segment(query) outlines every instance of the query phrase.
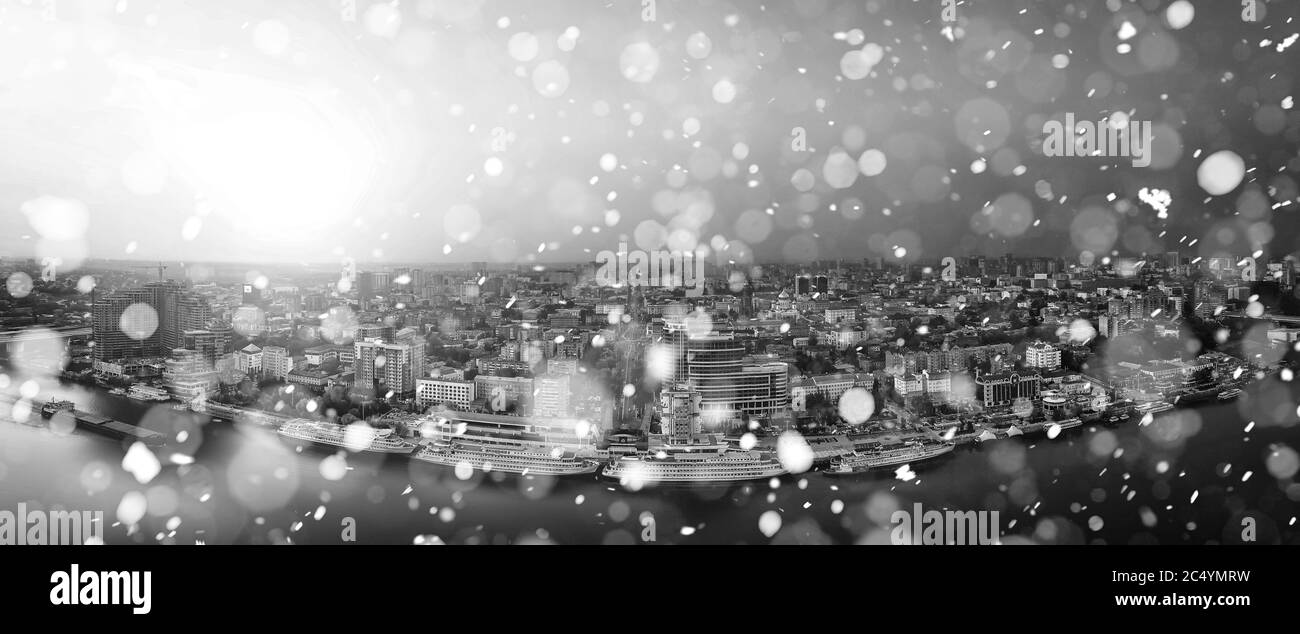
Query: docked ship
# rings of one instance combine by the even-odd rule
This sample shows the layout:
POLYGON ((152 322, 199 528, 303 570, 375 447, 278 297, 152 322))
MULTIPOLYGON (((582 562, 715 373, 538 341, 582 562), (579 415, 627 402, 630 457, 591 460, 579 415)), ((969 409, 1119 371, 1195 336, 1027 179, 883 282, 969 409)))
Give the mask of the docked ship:
POLYGON ((722 434, 705 432, 701 430, 700 415, 701 396, 697 390, 683 383, 660 392, 660 412, 662 433, 649 435, 648 450, 614 458, 602 469, 601 476, 618 480, 626 487, 636 488, 661 483, 731 482, 772 478, 788 473, 783 465, 768 453, 754 450, 740 450, 729 447, 722 434))
POLYGON ((1171 410, 1175 407, 1168 402, 1160 401, 1151 401, 1153 402, 1144 403, 1135 407, 1135 411, 1140 415, 1151 414, 1155 414, 1171 410))
POLYGON ((788 473, 779 461, 761 452, 729 449, 724 441, 714 444, 685 447, 663 447, 657 451, 625 456, 611 460, 601 471, 601 475, 624 483, 635 482, 644 485, 659 483, 731 482, 773 478, 788 473))
MULTIPOLYGON (((157 447, 165 445, 166 437, 154 431, 121 422, 96 414, 75 409, 71 402, 52 399, 40 407, 39 411, 44 418, 51 418, 61 412, 68 412, 75 423, 75 428, 115 440, 133 442, 139 441, 150 447, 157 447)), ((5 394, 0 394, 0 402, 12 406, 17 402, 28 403, 25 399, 20 401, 5 394)), ((33 419, 12 421, 17 423, 37 427, 43 426, 33 419)), ((36 404, 31 404, 32 413, 38 411, 36 404)))
POLYGON ((1062 430, 1066 430, 1076 428, 1082 426, 1083 422, 1080 418, 1069 418, 1053 423, 1060 426, 1062 430))
POLYGON ((580 458, 574 453, 557 446, 549 451, 541 449, 509 449, 462 442, 439 441, 424 444, 411 456, 415 459, 444 466, 457 467, 467 463, 473 470, 487 472, 494 471, 524 475, 577 475, 594 473, 599 467, 599 462, 580 458))
POLYGON ((1234 388, 1222 391, 1218 394, 1217 398, 1220 402, 1224 402, 1232 400, 1240 396, 1242 392, 1240 389, 1234 388))
POLYGON ((137 383, 131 386, 126 395, 130 398, 140 401, 149 401, 158 402, 170 400, 170 394, 164 389, 137 383))
POLYGON ((1070 429, 1078 428, 1084 424, 1081 418, 1069 418, 1063 420, 1044 423, 1046 429, 1049 437, 1054 438, 1060 433, 1070 429))
MULTIPOLYGON (((283 438, 293 441, 301 441, 327 447, 342 448, 351 450, 355 449, 355 443, 350 445, 348 441, 348 427, 332 423, 295 419, 284 423, 277 431, 283 438)), ((392 454, 410 454, 418 448, 416 444, 392 436, 392 429, 372 429, 373 434, 367 433, 371 437, 361 451, 392 454)))
POLYGON ((574 475, 594 473, 601 466, 593 439, 594 431, 589 424, 567 418, 523 417, 452 411, 445 411, 425 418, 420 424, 420 434, 425 438, 413 458, 440 465, 456 467, 466 463, 476 470, 495 471, 518 474, 574 475))
POLYGON ((865 472, 873 469, 893 467, 906 464, 913 464, 943 456, 953 451, 954 444, 947 442, 935 442, 908 441, 892 446, 881 445, 864 451, 856 452, 832 462, 831 467, 824 472, 828 475, 846 475, 865 472))
POLYGON ((42 418, 51 418, 61 411, 71 411, 75 410, 75 402, 64 400, 59 400, 52 398, 41 407, 40 411, 42 418))
POLYGON ((196 412, 206 414, 213 418, 233 422, 248 422, 266 427, 277 428, 290 419, 286 417, 258 410, 254 410, 208 400, 192 401, 190 407, 196 412))

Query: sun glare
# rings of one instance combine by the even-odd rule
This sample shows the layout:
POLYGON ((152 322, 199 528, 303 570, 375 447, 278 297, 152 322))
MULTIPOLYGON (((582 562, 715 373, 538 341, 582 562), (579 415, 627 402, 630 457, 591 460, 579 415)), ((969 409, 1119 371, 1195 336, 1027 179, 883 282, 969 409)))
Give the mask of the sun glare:
POLYGON ((371 182, 376 161, 375 146, 355 120, 330 105, 328 97, 317 98, 260 82, 241 81, 236 84, 200 88, 204 104, 188 116, 171 118, 170 129, 163 136, 173 168, 189 185, 220 208, 220 212, 240 230, 300 242, 328 236, 330 228, 355 216, 371 182))

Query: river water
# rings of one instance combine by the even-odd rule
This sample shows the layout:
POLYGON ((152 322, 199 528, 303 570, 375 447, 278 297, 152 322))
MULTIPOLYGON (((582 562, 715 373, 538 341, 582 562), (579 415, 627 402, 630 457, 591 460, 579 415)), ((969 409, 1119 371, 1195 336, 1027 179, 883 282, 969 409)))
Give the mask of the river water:
POLYGON ((890 515, 897 509, 996 511, 1003 543, 1240 543, 1247 522, 1257 542, 1299 542, 1300 486, 1294 483, 1295 447, 1300 447, 1300 428, 1281 414, 1296 401, 1290 386, 1275 382, 1236 401, 1165 412, 1146 425, 1086 426, 1050 439, 1043 436, 1002 440, 960 448, 944 458, 917 466, 912 478, 892 472, 837 478, 811 473, 730 486, 651 487, 634 493, 596 475, 560 478, 477 473, 463 481, 451 469, 395 456, 350 455, 345 464, 327 450, 297 451, 266 429, 215 422, 159 404, 141 403, 84 386, 47 381, 37 399, 55 396, 76 401, 78 408, 164 432, 178 441, 162 454, 162 470, 143 484, 123 467, 124 444, 81 432, 63 436, 46 429, 0 422, 0 509, 55 507, 105 512, 107 543, 439 543, 560 543, 564 544, 701 543, 889 543, 890 515), (139 517, 132 531, 117 519, 139 517))

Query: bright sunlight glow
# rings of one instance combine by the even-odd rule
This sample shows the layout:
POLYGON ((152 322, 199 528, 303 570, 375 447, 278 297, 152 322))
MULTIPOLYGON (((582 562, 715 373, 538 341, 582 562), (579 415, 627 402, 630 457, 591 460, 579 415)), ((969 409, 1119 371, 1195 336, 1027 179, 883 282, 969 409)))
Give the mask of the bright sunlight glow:
POLYGON ((221 76, 187 87, 198 94, 187 95, 197 107, 178 112, 173 109, 156 119, 155 140, 173 172, 218 207, 222 216, 231 219, 236 228, 251 234, 282 236, 296 242, 308 242, 329 235, 328 227, 355 216, 373 178, 377 159, 376 145, 355 120, 334 106, 338 97, 300 92, 268 82, 242 77, 221 76))

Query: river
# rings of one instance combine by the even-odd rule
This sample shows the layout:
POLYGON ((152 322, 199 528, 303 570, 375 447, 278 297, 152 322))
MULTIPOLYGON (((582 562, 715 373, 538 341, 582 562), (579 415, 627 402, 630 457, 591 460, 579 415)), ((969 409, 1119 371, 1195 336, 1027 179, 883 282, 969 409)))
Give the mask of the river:
POLYGON ((1297 543, 1300 485, 1294 484, 1292 447, 1300 446, 1300 425, 1264 424, 1261 411, 1278 412, 1277 400, 1295 399, 1280 383, 1267 390, 1251 390, 1238 401, 1163 412, 1150 425, 1086 426, 1049 439, 1041 435, 960 447, 949 456, 918 466, 910 480, 893 472, 837 478, 811 473, 731 486, 651 487, 633 493, 595 475, 560 478, 479 473, 460 481, 451 469, 399 457, 365 454, 346 457, 346 467, 329 451, 296 451, 266 429, 217 422, 161 404, 141 403, 86 386, 48 381, 37 399, 55 396, 75 401, 78 408, 181 437, 155 477, 142 484, 123 467, 123 443, 82 433, 59 435, 44 429, 0 421, 0 510, 19 504, 105 512, 107 543, 428 543, 557 543, 566 544, 699 543, 766 543, 795 544, 889 543, 890 515, 898 509, 997 511, 1003 543, 1196 543, 1241 541, 1245 517, 1252 518, 1257 541, 1297 543), (119 512, 129 519, 144 513, 132 531, 117 520, 119 512))

